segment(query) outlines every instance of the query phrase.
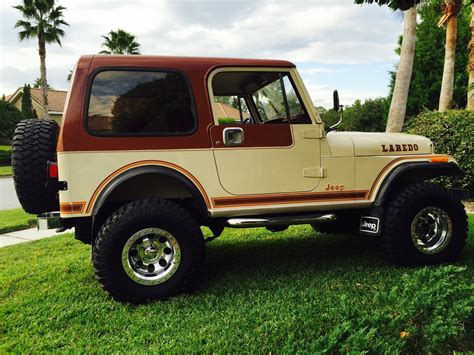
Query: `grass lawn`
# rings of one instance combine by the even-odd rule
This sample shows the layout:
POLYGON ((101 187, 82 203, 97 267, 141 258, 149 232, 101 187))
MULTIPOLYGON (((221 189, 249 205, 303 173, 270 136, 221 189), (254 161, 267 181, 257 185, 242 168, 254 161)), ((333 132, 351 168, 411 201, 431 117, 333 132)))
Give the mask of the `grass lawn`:
POLYGON ((137 306, 120 304, 108 298, 94 278, 90 260, 90 248, 67 235, 0 249, 0 352, 27 352, 72 351, 102 353, 107 352, 274 352, 319 351, 342 352, 364 350, 375 352, 421 352, 474 351, 473 313, 474 255, 474 216, 470 216, 470 241, 457 265, 422 268, 397 268, 385 262, 379 255, 374 238, 345 235, 316 235, 309 226, 292 227, 285 232, 271 233, 264 229, 226 230, 223 236, 207 245, 207 260, 199 289, 192 294, 182 295, 166 301, 137 306))
POLYGON ((36 216, 26 213, 23 209, 19 208, 20 209, 16 209, 0 211, 0 234, 7 233, 13 231, 25 229, 29 228, 30 224, 29 221, 36 221, 36 216))
POLYGON ((0 166, 0 177, 5 176, 11 176, 12 174, 12 167, 10 166, 0 166))

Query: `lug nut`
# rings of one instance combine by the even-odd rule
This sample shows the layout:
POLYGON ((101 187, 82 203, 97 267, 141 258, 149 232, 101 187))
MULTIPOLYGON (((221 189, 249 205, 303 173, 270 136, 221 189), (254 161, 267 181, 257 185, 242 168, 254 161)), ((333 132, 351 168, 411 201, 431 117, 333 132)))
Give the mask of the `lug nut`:
POLYGON ((168 264, 167 263, 165 259, 161 259, 159 261, 159 265, 162 267, 164 267, 168 264))
POLYGON ((166 255, 170 255, 172 252, 171 248, 167 247, 165 247, 163 251, 166 255))

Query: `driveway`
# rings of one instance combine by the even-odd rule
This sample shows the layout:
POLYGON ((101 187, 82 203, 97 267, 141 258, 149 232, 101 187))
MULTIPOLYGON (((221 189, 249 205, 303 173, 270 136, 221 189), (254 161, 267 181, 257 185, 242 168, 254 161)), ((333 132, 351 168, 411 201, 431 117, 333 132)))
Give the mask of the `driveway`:
POLYGON ((0 210, 5 210, 9 209, 20 208, 21 206, 17 198, 12 177, 8 177, 2 178, 0 176, 0 210))

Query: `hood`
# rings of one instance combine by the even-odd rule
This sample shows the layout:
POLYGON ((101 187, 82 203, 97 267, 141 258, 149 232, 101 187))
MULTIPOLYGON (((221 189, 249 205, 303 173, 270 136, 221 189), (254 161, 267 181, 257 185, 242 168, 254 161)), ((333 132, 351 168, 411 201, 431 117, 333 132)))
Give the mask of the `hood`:
POLYGON ((361 156, 402 155, 432 154, 434 150, 432 142, 427 138, 422 136, 398 133, 377 133, 355 132, 332 132, 327 135, 337 139, 329 139, 329 141, 333 140, 336 145, 339 139, 346 140, 349 138, 352 142, 354 149, 354 156, 361 156))

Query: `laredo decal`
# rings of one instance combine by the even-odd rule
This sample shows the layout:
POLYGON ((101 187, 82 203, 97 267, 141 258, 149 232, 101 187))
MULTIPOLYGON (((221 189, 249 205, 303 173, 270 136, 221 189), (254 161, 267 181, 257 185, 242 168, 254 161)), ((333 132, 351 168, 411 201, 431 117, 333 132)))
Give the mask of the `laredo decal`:
POLYGON ((418 145, 416 144, 394 144, 386 145, 382 144, 382 152, 395 152, 418 151, 419 149, 418 145))

